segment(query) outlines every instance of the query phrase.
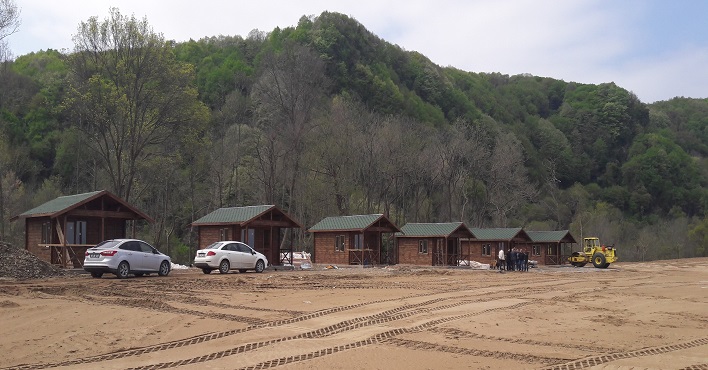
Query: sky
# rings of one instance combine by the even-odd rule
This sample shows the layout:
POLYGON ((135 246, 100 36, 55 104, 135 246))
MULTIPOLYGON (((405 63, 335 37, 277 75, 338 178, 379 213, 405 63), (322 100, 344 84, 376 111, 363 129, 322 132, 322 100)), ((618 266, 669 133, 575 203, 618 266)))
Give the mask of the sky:
POLYGON ((78 25, 93 16, 105 20, 111 7, 117 7, 122 14, 145 18, 154 30, 169 40, 182 41, 222 35, 246 37, 254 29, 266 32, 295 25, 302 16, 316 16, 325 11, 342 13, 355 19, 377 36, 408 51, 417 51, 441 67, 449 66, 472 72, 497 72, 510 75, 529 74, 572 82, 596 84, 612 82, 636 94, 642 102, 651 103, 677 97, 708 98, 708 0, 466 0, 406 1, 376 0, 341 1, 335 0, 261 1, 177 0, 14 0, 21 10, 20 30, 6 39, 15 57, 42 50, 52 49, 68 52, 73 50, 72 36, 77 33, 78 25))

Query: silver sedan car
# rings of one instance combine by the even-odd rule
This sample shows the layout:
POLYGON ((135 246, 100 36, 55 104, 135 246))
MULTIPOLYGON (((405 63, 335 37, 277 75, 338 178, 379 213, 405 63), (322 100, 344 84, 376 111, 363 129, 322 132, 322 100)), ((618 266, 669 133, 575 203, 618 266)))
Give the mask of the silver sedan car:
POLYGON ((171 261, 170 257, 160 252, 149 244, 141 240, 131 239, 114 239, 104 241, 86 251, 84 262, 84 270, 90 272, 94 278, 100 278, 106 272, 113 273, 119 278, 126 278, 129 274, 133 274, 138 277, 150 273, 156 273, 160 276, 167 276, 171 269, 171 261))
POLYGON ((268 263, 267 258, 261 253, 256 251, 246 244, 236 241, 221 241, 216 242, 205 248, 197 251, 194 261, 194 266, 201 269, 206 275, 217 269, 223 274, 228 273, 231 269, 235 269, 242 273, 248 270, 253 270, 259 273, 263 272, 268 263))

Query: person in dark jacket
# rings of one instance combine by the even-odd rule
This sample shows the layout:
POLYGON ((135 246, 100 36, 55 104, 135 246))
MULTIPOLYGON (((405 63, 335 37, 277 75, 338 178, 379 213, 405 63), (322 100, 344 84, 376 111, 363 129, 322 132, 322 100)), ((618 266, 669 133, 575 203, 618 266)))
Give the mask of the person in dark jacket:
POLYGON ((510 270, 514 272, 517 268, 518 256, 518 252, 516 248, 512 248, 510 254, 511 266, 510 270))
POLYGON ((506 269, 507 271, 511 271, 513 266, 513 262, 511 256, 512 251, 510 248, 507 252, 506 257, 506 269))

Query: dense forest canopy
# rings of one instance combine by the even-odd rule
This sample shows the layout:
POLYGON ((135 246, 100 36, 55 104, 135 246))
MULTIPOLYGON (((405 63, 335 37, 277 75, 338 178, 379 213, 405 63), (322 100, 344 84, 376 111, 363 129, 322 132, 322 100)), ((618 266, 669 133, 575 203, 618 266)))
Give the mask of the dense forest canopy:
MULTIPOLYGON (((708 161, 708 99, 677 98, 648 105, 614 82, 592 85, 526 75, 469 72, 433 64, 427 57, 382 40, 349 16, 328 12, 300 19, 297 26, 241 36, 218 36, 180 43, 164 40, 148 23, 112 9, 105 21, 94 17, 80 25, 74 52, 38 51, 1 64, 0 75, 0 238, 20 244, 23 225, 8 219, 55 196, 107 189, 135 204, 158 221, 141 229, 142 236, 186 262, 196 242, 190 222, 219 207, 275 203, 308 228, 325 216, 385 212, 399 227, 407 222, 465 221, 471 227, 525 227, 530 230, 570 229, 578 237, 592 234, 621 247, 623 260, 708 256, 708 161)), ((291 240, 297 250, 310 248, 309 236, 302 231, 291 240)))

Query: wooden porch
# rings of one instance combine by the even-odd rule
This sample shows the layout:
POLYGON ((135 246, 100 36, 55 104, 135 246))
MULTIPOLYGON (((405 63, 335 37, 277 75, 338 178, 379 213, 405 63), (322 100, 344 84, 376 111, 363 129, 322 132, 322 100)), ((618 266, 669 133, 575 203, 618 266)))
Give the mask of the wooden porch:
POLYGON ((355 265, 370 266, 375 265, 382 264, 381 258, 381 254, 378 250, 370 249, 366 249, 362 250, 349 250, 349 265, 355 265))
POLYGON ((25 248, 39 258, 49 263, 65 268, 82 268, 86 250, 107 239, 125 238, 129 229, 134 238, 136 232, 135 227, 138 220, 153 222, 151 218, 118 197, 105 190, 59 197, 12 218, 14 219, 23 218, 25 222, 25 248))
POLYGON ((37 247, 47 247, 50 249, 51 259, 51 264, 66 268, 83 268, 83 264, 86 251, 95 245, 81 245, 75 244, 71 245, 53 244, 41 244, 37 247))

